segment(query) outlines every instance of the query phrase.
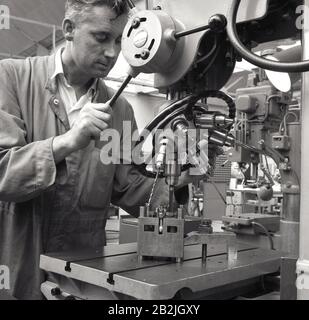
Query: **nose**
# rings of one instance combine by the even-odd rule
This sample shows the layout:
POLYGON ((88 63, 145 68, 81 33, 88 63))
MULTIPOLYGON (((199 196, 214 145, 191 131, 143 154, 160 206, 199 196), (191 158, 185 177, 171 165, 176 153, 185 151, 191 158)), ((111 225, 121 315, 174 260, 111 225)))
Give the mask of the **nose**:
POLYGON ((117 50, 115 41, 110 41, 106 46, 104 51, 104 55, 109 58, 115 58, 118 54, 118 50, 117 50))

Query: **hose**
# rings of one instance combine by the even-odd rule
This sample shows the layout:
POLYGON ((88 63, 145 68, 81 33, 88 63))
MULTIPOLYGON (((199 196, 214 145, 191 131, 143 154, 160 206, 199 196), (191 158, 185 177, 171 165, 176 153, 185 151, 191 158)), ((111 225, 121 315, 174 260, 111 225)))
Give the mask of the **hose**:
POLYGON ((268 238, 269 239, 270 247, 271 250, 275 250, 273 240, 270 233, 269 232, 264 225, 261 224, 257 222, 251 222, 252 226, 254 226, 254 225, 259 227, 263 230, 265 234, 268 238))
POLYGON ((305 72, 309 71, 309 60, 298 62, 291 63, 283 62, 278 62, 265 59, 256 55, 246 48, 244 44, 241 41, 237 33, 237 25, 236 27, 237 19, 237 14, 241 0, 233 0, 229 11, 227 15, 227 33, 230 41, 232 45, 235 49, 241 56, 243 58, 254 65, 259 67, 263 69, 275 71, 280 72, 294 73, 301 72, 305 72))
MULTIPOLYGON (((232 98, 223 92, 219 91, 210 90, 206 90, 194 95, 189 95, 182 99, 172 103, 166 108, 162 111, 145 127, 140 136, 140 139, 136 142, 134 150, 138 151, 141 149, 136 149, 136 147, 145 142, 147 138, 154 129, 161 129, 165 127, 171 120, 180 115, 184 113, 187 108, 196 109, 203 112, 205 109, 199 106, 194 106, 198 101, 203 98, 207 98, 211 97, 220 99, 226 102, 229 112, 229 117, 233 119, 235 118, 236 111, 236 107, 234 102, 232 98)), ((146 170, 147 164, 154 154, 150 155, 143 164, 135 165, 137 168, 143 175, 154 178, 156 174, 152 172, 149 172, 146 170)), ((188 170, 191 166, 190 164, 182 165, 182 171, 188 170)))

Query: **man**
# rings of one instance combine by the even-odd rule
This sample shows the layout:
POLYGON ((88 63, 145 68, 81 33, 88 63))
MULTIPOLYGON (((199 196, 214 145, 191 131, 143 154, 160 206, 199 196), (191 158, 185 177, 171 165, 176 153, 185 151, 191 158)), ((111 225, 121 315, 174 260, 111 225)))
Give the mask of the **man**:
POLYGON ((105 245, 105 235, 104 230, 110 202, 123 208, 131 214, 137 216, 139 207, 147 202, 154 181, 142 176, 132 165, 114 164, 104 165, 100 160, 100 151, 95 141, 99 139, 101 132, 108 128, 116 129, 121 135, 123 121, 130 121, 133 133, 136 128, 134 116, 131 106, 121 97, 111 110, 107 102, 113 96, 113 91, 106 86, 102 80, 113 67, 120 51, 122 31, 127 20, 127 9, 123 0, 67 0, 63 30, 66 42, 65 48, 48 57, 36 57, 23 60, 6 60, 0 62, 0 264, 10 267, 10 294, 19 299, 41 299, 40 285, 44 280, 44 275, 39 268, 39 257, 41 253, 66 251, 85 248, 100 249, 105 245))

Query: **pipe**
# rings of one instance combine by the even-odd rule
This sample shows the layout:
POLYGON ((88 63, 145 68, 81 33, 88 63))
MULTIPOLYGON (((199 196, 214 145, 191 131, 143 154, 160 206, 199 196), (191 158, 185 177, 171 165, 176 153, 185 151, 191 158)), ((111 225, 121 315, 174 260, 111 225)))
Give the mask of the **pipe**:
MULTIPOLYGON (((53 24, 45 23, 40 21, 29 19, 24 18, 16 16, 10 15, 2 15, 2 18, 8 18, 15 21, 23 22, 40 26, 44 27, 49 28, 49 29, 54 27, 54 25, 53 24)), ((62 30, 62 27, 57 25, 55 26, 57 30, 62 30)))

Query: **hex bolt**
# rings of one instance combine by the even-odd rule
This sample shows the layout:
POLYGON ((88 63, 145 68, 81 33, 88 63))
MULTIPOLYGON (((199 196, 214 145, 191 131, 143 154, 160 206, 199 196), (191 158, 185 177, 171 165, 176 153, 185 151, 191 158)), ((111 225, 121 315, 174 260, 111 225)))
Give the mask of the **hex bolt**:
POLYGON ((140 26, 140 22, 141 22, 140 18, 137 17, 133 19, 132 23, 131 27, 132 25, 132 28, 136 29, 140 26))
POLYGON ((151 52, 147 49, 144 49, 141 53, 141 57, 144 61, 145 60, 149 57, 150 53, 151 52))

